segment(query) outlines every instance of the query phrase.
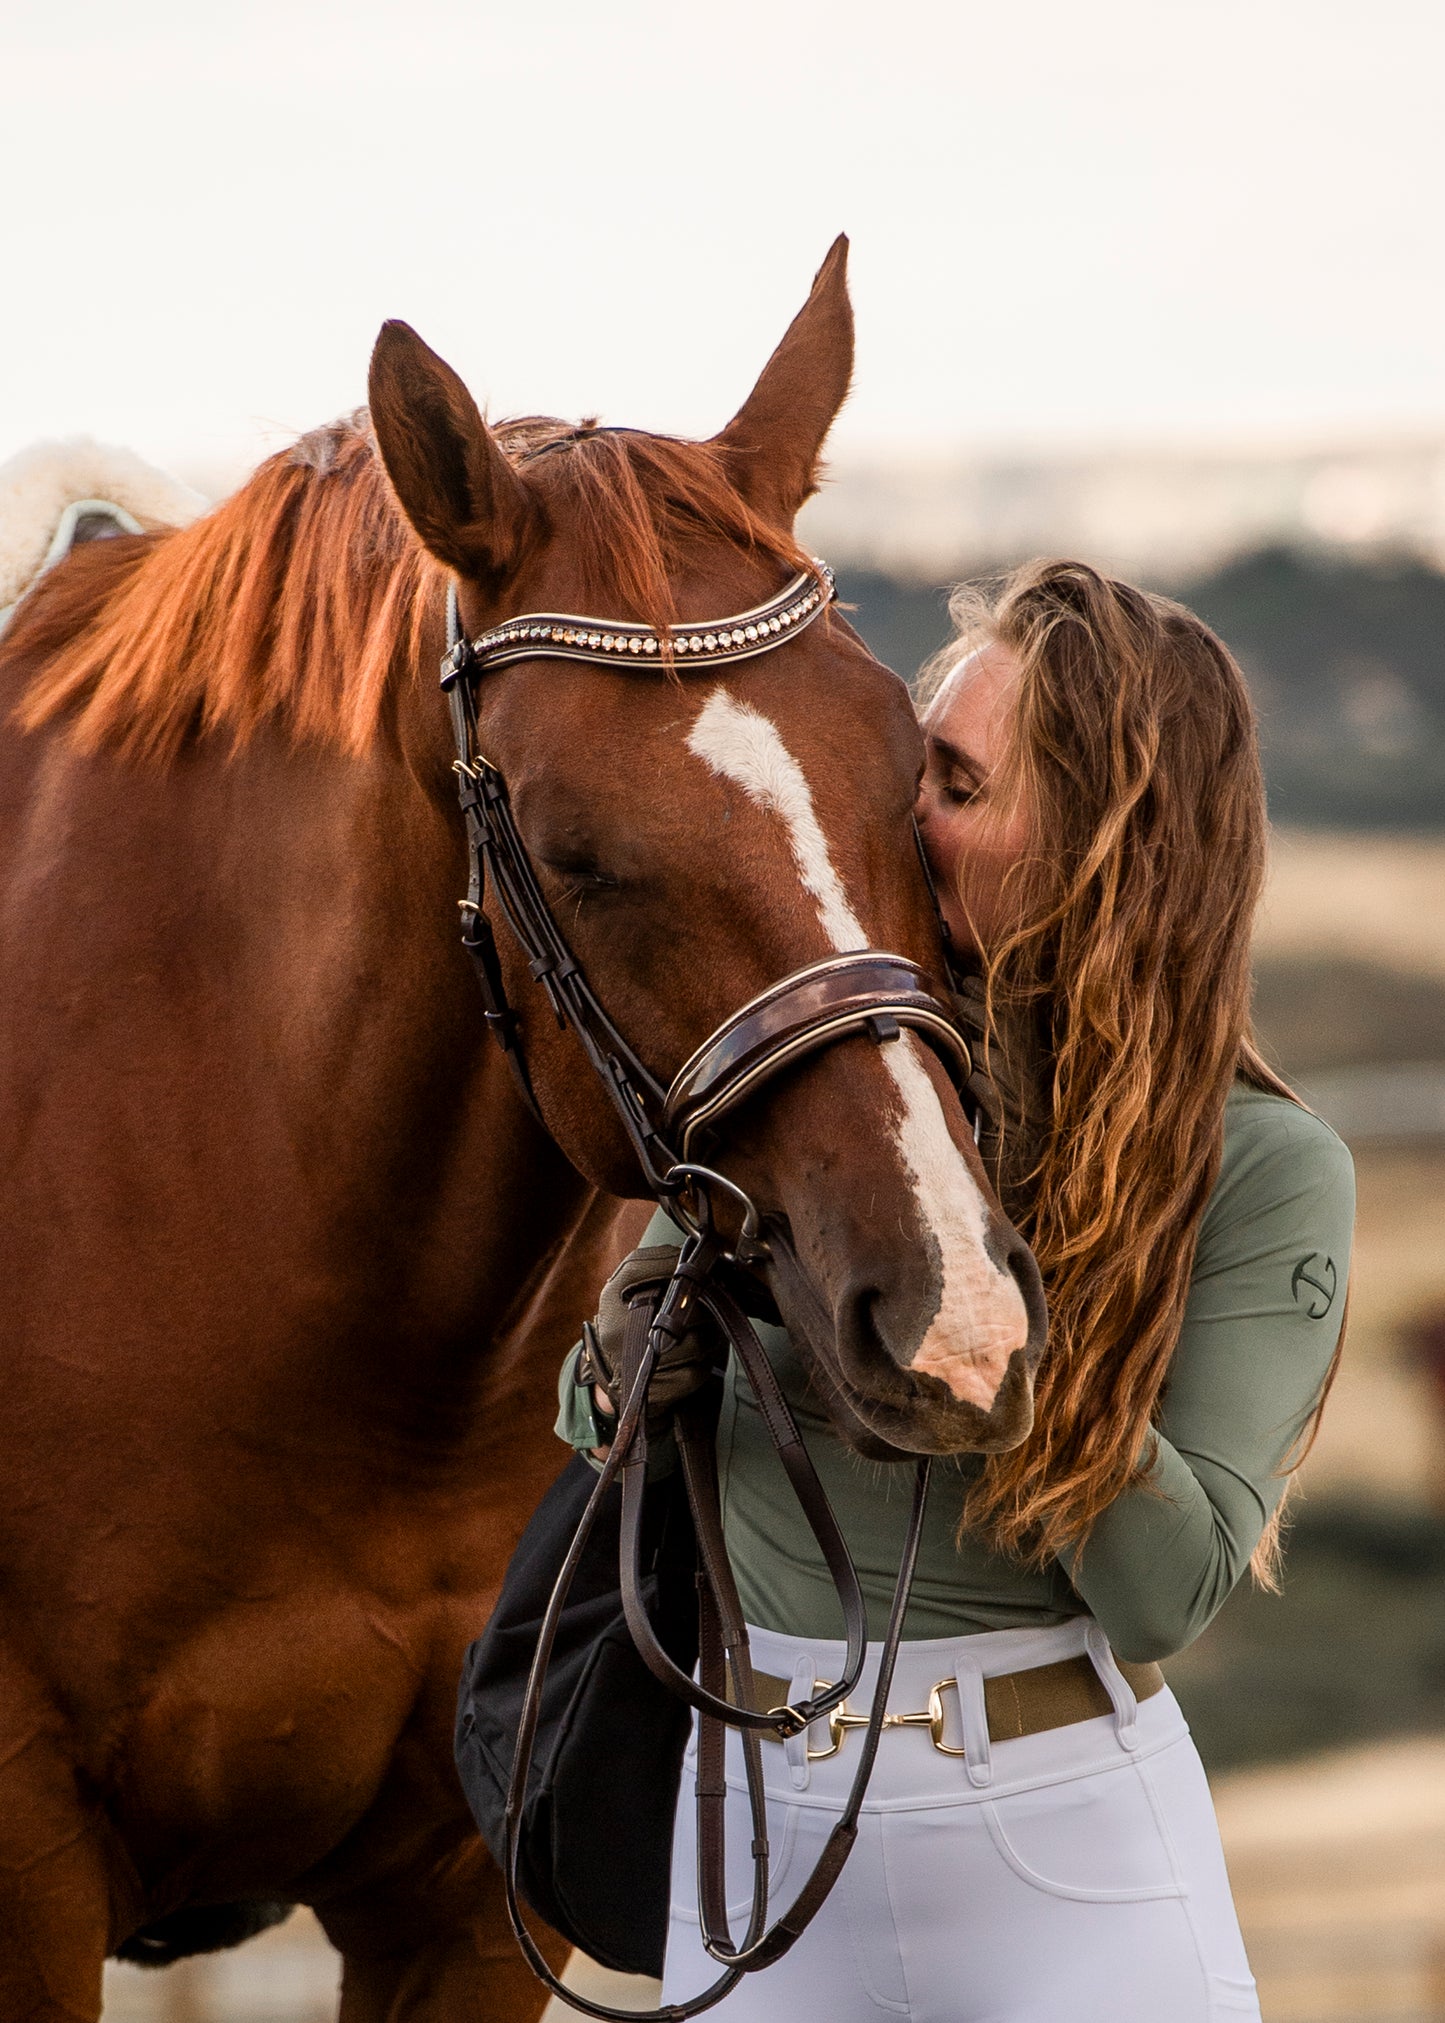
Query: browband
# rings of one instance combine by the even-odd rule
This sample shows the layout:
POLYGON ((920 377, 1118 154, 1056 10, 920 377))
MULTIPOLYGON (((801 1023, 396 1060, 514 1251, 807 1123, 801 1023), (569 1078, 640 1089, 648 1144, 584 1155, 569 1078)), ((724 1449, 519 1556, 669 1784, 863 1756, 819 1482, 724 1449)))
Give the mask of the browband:
MULTIPOLYGON (((628 660, 720 665, 743 661, 783 644, 786 636, 811 624, 836 596, 834 573, 827 563, 816 559, 813 573, 798 574, 772 600, 724 619, 675 625, 659 631, 647 625, 557 613, 529 613, 507 620, 471 641, 457 639, 442 664, 443 687, 449 687, 465 665, 479 673, 523 659, 546 656, 606 665, 628 660)), ((454 585, 449 591, 449 632, 456 628, 454 585)))

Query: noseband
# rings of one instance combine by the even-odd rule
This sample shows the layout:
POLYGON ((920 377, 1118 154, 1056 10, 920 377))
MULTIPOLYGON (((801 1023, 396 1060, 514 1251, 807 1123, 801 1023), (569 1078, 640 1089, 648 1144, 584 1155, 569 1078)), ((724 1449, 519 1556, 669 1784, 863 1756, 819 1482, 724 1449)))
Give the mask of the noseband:
POLYGON ((813 623, 836 595, 832 571, 820 561, 816 574, 797 575, 769 602, 720 620, 655 629, 644 625, 553 613, 522 614, 470 640, 462 634, 455 588, 448 588, 448 649, 440 670, 457 744, 456 771, 471 860, 462 939, 480 981, 487 1024, 502 1048, 527 1106, 542 1121, 484 905, 489 874, 502 910, 561 1026, 571 1025, 622 1121, 649 1190, 695 1231, 698 1190, 716 1185, 745 1204, 744 1240, 757 1254, 755 1213, 735 1186, 694 1159, 709 1130, 764 1085, 801 1059, 859 1033, 882 1045, 908 1028, 930 1043, 961 1090, 972 1072, 968 1046, 921 966, 902 956, 869 948, 842 954, 795 971, 740 1007, 701 1044, 664 1088, 609 1017, 553 917, 513 814, 502 772, 478 749, 477 692, 485 673, 537 657, 580 661, 614 670, 620 666, 725 667, 769 652, 813 623))

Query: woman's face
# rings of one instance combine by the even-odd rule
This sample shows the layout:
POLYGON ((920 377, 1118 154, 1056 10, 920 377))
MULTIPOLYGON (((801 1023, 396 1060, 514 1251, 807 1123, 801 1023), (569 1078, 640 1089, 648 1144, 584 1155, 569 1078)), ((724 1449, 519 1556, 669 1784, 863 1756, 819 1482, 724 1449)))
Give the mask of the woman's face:
POLYGON ((1021 858, 1030 842, 1031 810, 1017 803, 1001 806, 993 783, 1012 736, 1020 682, 1020 667, 1010 650, 995 642, 965 657, 948 677, 923 716, 927 757, 916 810, 921 836, 938 888, 942 911, 960 950, 983 955, 1013 924, 1005 875, 1021 858))

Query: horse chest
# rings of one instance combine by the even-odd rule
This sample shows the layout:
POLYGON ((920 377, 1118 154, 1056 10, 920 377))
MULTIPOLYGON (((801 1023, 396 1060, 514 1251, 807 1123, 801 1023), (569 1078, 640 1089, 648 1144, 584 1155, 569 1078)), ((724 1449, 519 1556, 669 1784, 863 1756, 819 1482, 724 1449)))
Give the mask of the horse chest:
POLYGON ((313 1867, 354 1829, 395 1771, 397 1752, 409 1740, 430 1756, 446 1745, 453 1666, 446 1608, 439 1604, 398 1607, 341 1587, 228 1608, 169 1653, 142 1698, 111 1737, 113 1814, 136 1865, 151 1884, 183 1870, 187 1891, 245 1889, 313 1867))

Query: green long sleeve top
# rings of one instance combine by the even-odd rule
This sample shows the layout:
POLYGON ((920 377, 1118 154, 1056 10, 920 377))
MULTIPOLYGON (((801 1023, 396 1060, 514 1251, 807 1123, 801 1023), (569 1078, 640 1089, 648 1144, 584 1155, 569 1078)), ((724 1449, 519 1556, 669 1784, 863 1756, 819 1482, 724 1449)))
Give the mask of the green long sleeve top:
MULTIPOLYGON (((1032 1568, 957 1527, 973 1459, 937 1463, 905 1632, 913 1640, 1055 1624, 1084 1612, 1098 1620, 1119 1656, 1138 1662, 1170 1656, 1199 1635, 1242 1574, 1286 1486, 1280 1470, 1319 1399, 1342 1323, 1353 1219, 1353 1168, 1346 1148, 1321 1120, 1289 1102, 1239 1083, 1227 1101, 1221 1169, 1203 1218, 1182 1327, 1148 1449, 1145 1481, 1121 1494, 1098 1519, 1084 1547, 1032 1568)), ((741 1373, 734 1364, 727 1374, 718 1438, 725 1534, 747 1620, 761 1627, 822 1639, 843 1634, 833 1589, 741 1373)), ((912 1488, 911 1467, 863 1461, 835 1437, 784 1329, 758 1328, 858 1565, 874 1638, 881 1635, 900 1557, 912 1488)), ((595 1438, 585 1394, 574 1384, 570 1359, 562 1375, 558 1432, 576 1446, 595 1438)), ((680 1241, 680 1232, 659 1212, 645 1240, 680 1241)))

